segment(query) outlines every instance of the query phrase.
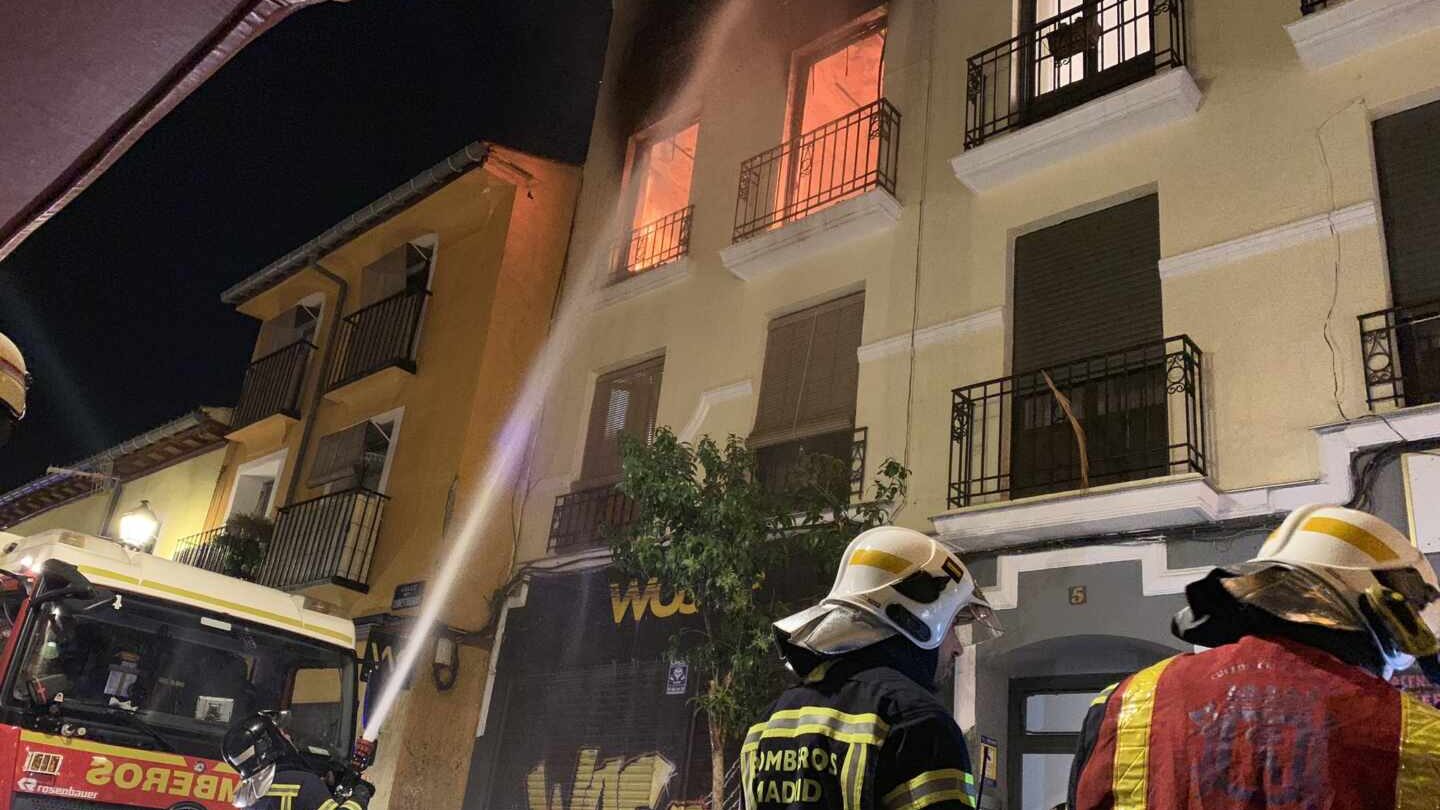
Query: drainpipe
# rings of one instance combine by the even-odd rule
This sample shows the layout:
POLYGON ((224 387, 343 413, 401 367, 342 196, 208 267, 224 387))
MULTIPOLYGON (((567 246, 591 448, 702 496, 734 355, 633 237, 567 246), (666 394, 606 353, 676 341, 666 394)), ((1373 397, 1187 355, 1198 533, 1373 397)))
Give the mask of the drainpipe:
POLYGON ((336 284, 338 290, 329 334, 314 388, 311 404, 304 426, 295 458, 294 467, 286 491, 284 504, 288 506, 294 502, 305 456, 313 431, 317 413, 323 398, 331 363, 336 351, 341 321, 348 292, 348 282, 322 265, 318 257, 310 263, 323 276, 336 284))

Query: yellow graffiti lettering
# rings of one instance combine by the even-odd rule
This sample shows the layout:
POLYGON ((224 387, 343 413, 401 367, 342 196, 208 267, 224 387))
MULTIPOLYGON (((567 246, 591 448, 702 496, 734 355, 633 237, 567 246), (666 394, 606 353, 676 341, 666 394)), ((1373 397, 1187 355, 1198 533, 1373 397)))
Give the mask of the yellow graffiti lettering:
POLYGON ((610 584, 612 617, 615 624, 620 624, 628 612, 636 622, 642 621, 648 611, 657 618, 668 618, 677 614, 694 615, 698 609, 690 595, 683 591, 677 591, 668 601, 664 599, 657 579, 649 579, 642 590, 638 580, 629 580, 623 592, 618 584, 610 584))
POLYGON ((171 795, 180 796, 189 796, 191 792, 195 775, 189 771, 177 771, 172 772, 170 786, 168 791, 171 795))
POLYGON ((123 789, 130 790, 139 786, 143 778, 143 769, 135 763, 124 763, 115 768, 114 777, 114 784, 123 789))
POLYGON ((110 784, 115 765, 106 757, 93 757, 85 778, 88 783, 95 786, 105 786, 110 784))
POLYGON ((641 807, 650 810, 658 804, 661 794, 675 773, 675 766, 657 752, 630 759, 614 758, 601 761, 598 749, 589 748, 580 750, 568 803, 557 785, 549 785, 543 761, 535 766, 527 776, 527 798, 529 810, 635 810, 641 807))
POLYGON ((193 794, 195 798, 203 800, 212 800, 216 798, 220 780, 216 775, 210 774, 203 774, 195 777, 194 793, 193 794))

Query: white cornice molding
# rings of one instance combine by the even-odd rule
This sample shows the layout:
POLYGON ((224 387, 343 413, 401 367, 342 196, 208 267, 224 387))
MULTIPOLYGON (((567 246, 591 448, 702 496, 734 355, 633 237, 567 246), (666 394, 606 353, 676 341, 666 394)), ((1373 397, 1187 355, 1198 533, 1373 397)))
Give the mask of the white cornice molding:
MULTIPOLYGON (((1002 327, 1004 322, 1003 308, 998 307, 919 329, 914 334, 914 345, 917 350, 931 346, 952 343, 967 335, 1002 327)), ((910 346, 911 335, 907 332, 857 347, 858 362, 864 363, 907 352, 910 346)))
POLYGON ((1053 166, 1091 151, 1188 118, 1196 114, 1203 95, 1186 68, 1180 67, 1131 85, 1069 111, 989 140, 952 158, 950 163, 956 177, 973 191, 982 192, 1007 184, 1033 172, 1053 166))
POLYGON ((712 407, 721 403, 750 396, 754 393, 751 379, 747 379, 702 392, 692 416, 677 437, 684 442, 691 442, 695 440, 712 407))
POLYGON ((1304 67, 1310 71, 1320 70, 1368 51, 1380 48, 1402 39, 1440 26, 1440 3, 1433 0, 1344 0, 1330 8, 1304 17, 1286 26, 1286 30, 1304 67))
POLYGON ((1164 595, 1182 593, 1186 585, 1204 577, 1212 567, 1169 569, 1167 546, 1162 542, 1133 545, 1096 545, 998 557, 996 561, 996 585, 981 589, 992 609, 1007 610, 1019 607, 1019 575, 1028 572, 1120 562, 1139 561, 1141 569, 1141 591, 1144 596, 1164 595))
POLYGON ((689 257, 685 256, 660 266, 638 274, 617 283, 607 284, 598 288, 595 295, 597 308, 603 308, 686 280, 692 273, 692 264, 689 257))
POLYGON ((1368 200, 1332 212, 1322 213, 1224 242, 1162 259, 1159 264, 1159 274, 1162 280, 1172 279, 1231 264, 1256 256, 1295 246, 1311 241, 1330 237, 1332 225, 1337 234, 1379 224, 1379 211, 1374 201, 1368 200))
POLYGON ((882 189, 876 189, 836 204, 774 229, 734 243, 720 251, 721 260, 727 270, 742 280, 749 281, 770 274, 863 238, 889 230, 897 223, 903 208, 896 198, 882 189))

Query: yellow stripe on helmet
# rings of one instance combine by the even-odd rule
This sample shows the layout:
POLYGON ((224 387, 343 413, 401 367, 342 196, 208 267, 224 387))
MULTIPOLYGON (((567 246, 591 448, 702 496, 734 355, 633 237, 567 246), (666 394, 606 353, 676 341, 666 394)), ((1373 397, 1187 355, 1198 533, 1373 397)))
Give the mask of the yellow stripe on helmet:
POLYGON ((850 557, 850 565, 859 565, 877 568, 898 576, 913 567, 911 562, 899 556, 877 549, 859 549, 850 557))
POLYGON ((1316 516, 1309 518, 1301 527, 1301 531, 1309 531, 1327 535, 1353 547, 1380 563, 1389 562, 1399 559, 1399 555, 1381 540, 1366 529, 1351 523, 1333 518, 1316 516))

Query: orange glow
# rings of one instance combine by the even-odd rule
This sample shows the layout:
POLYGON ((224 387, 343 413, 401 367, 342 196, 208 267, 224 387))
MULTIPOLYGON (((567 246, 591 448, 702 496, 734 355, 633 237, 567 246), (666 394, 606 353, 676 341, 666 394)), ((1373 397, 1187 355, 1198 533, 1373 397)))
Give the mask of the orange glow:
POLYGON ((698 137, 698 122, 669 137, 647 143, 637 149, 635 164, 637 171, 634 180, 637 191, 632 227, 638 228, 685 208, 689 203, 696 145, 698 137))
POLYGON ((810 62, 804 78, 803 105, 799 133, 808 132, 883 97, 883 69, 882 58, 885 30, 881 28, 871 31, 810 62))

